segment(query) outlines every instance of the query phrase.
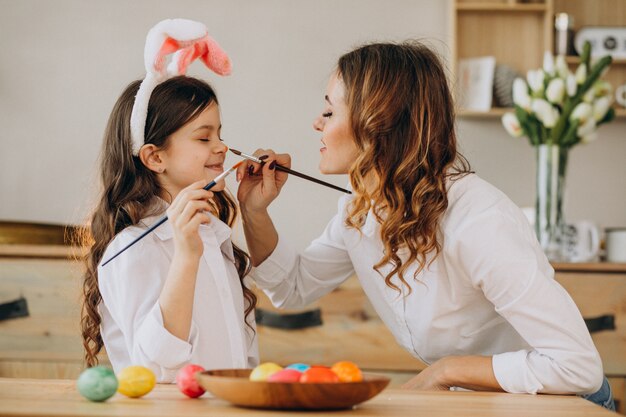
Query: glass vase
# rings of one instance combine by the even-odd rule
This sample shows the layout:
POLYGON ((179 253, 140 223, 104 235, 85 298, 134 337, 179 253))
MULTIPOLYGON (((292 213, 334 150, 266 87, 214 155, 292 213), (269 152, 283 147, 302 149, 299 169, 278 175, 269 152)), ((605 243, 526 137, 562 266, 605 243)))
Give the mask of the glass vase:
POLYGON ((536 146, 537 165, 536 170, 536 206, 535 229, 538 239, 546 255, 550 261, 564 261, 562 251, 564 235, 563 199, 568 155, 569 148, 553 145, 543 144, 536 146))

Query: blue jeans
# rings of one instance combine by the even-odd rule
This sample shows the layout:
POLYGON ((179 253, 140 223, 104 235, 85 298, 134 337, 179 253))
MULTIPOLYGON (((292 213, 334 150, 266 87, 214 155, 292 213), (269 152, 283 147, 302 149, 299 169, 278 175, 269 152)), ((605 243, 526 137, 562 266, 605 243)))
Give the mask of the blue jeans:
POLYGON ((596 393, 583 395, 581 397, 612 411, 616 410, 610 385, 606 376, 601 387, 596 393))

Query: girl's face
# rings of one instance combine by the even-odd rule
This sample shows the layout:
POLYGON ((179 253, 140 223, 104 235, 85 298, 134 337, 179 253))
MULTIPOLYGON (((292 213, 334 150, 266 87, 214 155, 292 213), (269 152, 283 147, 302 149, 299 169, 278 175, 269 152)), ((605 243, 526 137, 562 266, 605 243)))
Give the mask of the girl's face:
POLYGON ((319 167, 321 173, 326 174, 347 174, 353 162, 357 159, 358 151, 350 125, 349 114, 348 108, 345 102, 344 85, 340 78, 335 73, 330 79, 327 88, 325 98, 325 108, 321 115, 316 118, 313 124, 314 129, 322 133, 321 141, 324 146, 320 149, 321 159, 319 167))
MULTIPOLYGON (((164 172, 159 175, 162 186, 175 198, 180 191, 192 183, 203 179, 207 184, 224 171, 225 155, 228 149, 220 139, 221 123, 219 107, 216 103, 212 103, 194 119, 183 126, 171 135, 168 139, 168 146, 159 153, 163 162, 164 172)), ((210 190, 213 191, 222 191, 226 184, 221 181, 210 190)))

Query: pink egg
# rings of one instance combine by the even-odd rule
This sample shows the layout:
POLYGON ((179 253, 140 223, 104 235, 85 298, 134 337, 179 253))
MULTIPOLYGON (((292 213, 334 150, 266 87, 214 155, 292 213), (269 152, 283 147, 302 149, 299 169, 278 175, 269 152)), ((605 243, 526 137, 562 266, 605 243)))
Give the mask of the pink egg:
POLYGON ((277 382, 290 383, 299 382, 302 373, 294 369, 284 369, 273 374, 268 378, 268 382, 277 382))
POLYGON ((194 376, 196 372, 204 371, 204 368, 198 365, 189 364, 179 370, 176 376, 176 382, 181 392, 189 397, 194 398, 201 396, 205 391, 197 382, 194 376))

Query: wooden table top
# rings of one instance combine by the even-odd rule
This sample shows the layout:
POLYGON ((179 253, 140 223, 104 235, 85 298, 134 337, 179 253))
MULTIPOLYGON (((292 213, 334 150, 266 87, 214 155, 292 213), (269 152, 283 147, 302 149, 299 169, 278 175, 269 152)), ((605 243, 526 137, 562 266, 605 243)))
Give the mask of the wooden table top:
POLYGON ((93 403, 81 397, 77 391, 73 380, 45 380, 0 378, 0 416, 168 416, 253 416, 262 417, 278 415, 282 417, 299 416, 311 417, 348 415, 353 416, 457 416, 482 417, 553 416, 572 417, 583 416, 590 417, 616 415, 577 396, 522 395, 499 393, 457 392, 422 392, 393 389, 387 389, 377 396, 351 410, 327 412, 299 412, 247 409, 235 407, 224 401, 209 397, 208 393, 199 399, 189 399, 179 392, 175 385, 159 385, 145 397, 138 399, 127 398, 118 393, 104 403, 93 403))

